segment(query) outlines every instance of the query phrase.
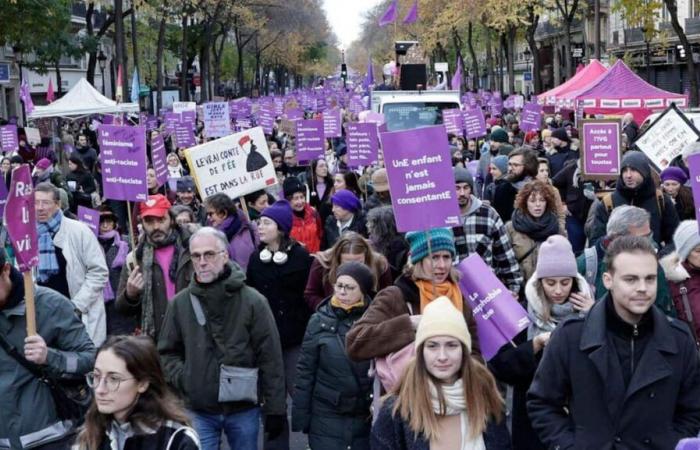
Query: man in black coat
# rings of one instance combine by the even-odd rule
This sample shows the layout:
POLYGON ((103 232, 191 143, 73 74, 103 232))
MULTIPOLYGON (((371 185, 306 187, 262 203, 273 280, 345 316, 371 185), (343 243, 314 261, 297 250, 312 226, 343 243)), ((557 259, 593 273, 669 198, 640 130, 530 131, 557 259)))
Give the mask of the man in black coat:
POLYGON ((700 372, 697 348, 686 324, 669 318, 653 306, 657 289, 657 262, 655 250, 646 237, 627 236, 616 239, 608 248, 606 258, 607 270, 604 274, 604 282, 609 293, 594 305, 586 317, 575 317, 560 324, 548 343, 528 395, 527 408, 533 427, 547 448, 575 449, 673 449, 681 438, 697 436, 700 429, 700 372))
POLYGON ((553 177, 557 175, 563 168, 567 161, 578 159, 579 156, 578 151, 572 150, 570 146, 571 142, 571 139, 565 127, 561 127, 552 132, 551 140, 556 152, 547 156, 550 166, 550 175, 553 177))

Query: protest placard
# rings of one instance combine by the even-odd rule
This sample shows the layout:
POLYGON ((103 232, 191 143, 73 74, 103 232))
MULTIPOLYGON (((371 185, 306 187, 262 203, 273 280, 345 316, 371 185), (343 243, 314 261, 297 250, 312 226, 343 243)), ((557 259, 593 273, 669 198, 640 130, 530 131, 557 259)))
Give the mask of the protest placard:
POLYGON ((688 157, 687 164, 689 171, 692 194, 694 201, 695 213, 696 217, 700 217, 700 154, 693 154, 688 157))
POLYGON ((226 136, 231 134, 231 127, 228 103, 224 102, 210 102, 203 105, 203 118, 205 134, 209 138, 226 136))
POLYGON ((100 215, 99 211, 89 208, 82 206, 78 206, 77 215, 79 221, 87 225, 91 230, 97 237, 99 234, 99 227, 100 215))
POLYGON ((524 105, 521 115, 520 128, 523 132, 536 131, 541 128, 542 106, 535 102, 530 102, 524 105))
POLYGON ((0 182, 0 217, 2 217, 3 216, 7 201, 8 197, 8 189, 5 183, 0 182))
POLYGON ((621 124, 619 120, 613 119, 585 119, 580 121, 581 152, 583 176, 592 179, 613 180, 617 179, 620 173, 621 151, 621 124))
POLYGON ((188 124, 193 130, 196 126, 196 111, 194 110, 189 110, 187 111, 183 111, 181 114, 181 118, 180 122, 183 124, 188 124))
POLYGON ((698 140, 700 134, 694 125, 673 103, 649 126, 645 132, 634 141, 634 145, 646 154, 650 161, 659 170, 665 169, 675 157, 679 155, 687 145, 698 140))
POLYGON ((153 133, 151 136, 151 153, 152 165, 156 175, 158 185, 161 186, 167 181, 168 175, 167 159, 165 149, 164 141, 160 133, 153 133))
POLYGON ((174 136, 177 147, 182 148, 187 148, 196 145, 196 140, 193 128, 187 124, 178 123, 175 127, 173 135, 174 136))
POLYGON ((277 180, 263 131, 260 126, 252 129, 241 132, 188 149, 186 155, 189 166, 195 179, 200 196, 204 199, 218 193, 224 193, 233 198, 243 196, 247 194, 267 187, 276 184, 277 180))
POLYGON ((191 102, 177 101, 172 103, 172 112, 179 114, 183 112, 184 111, 196 111, 196 102, 191 102))
POLYGON ((39 128, 25 127, 24 129, 28 145, 37 146, 41 144, 41 136, 39 128))
POLYGON ((474 253, 466 258, 459 264, 458 269, 461 274, 459 285, 463 295, 471 308, 476 324, 482 356, 488 361, 497 354, 502 346, 509 343, 516 336, 530 325, 530 321, 526 312, 513 295, 500 281, 489 266, 484 262, 480 255, 474 253))
POLYGON ((23 164, 12 171, 12 180, 4 214, 4 223, 15 253, 15 257, 20 271, 25 272, 29 271, 38 264, 38 253, 36 223, 33 184, 29 165, 23 164))
POLYGON ((307 162, 324 155, 325 148, 324 135, 324 125, 322 120, 299 120, 295 121, 296 127, 296 147, 298 161, 303 162, 307 162))
POLYGON ((177 126, 180 123, 181 117, 180 113, 166 112, 163 117, 164 129, 169 135, 174 133, 177 126))
POLYGON ((345 127, 348 163, 348 167, 354 167, 367 166, 377 161, 378 157, 378 132, 376 123, 346 123, 345 127))
POLYGON ((487 129, 483 111, 478 107, 476 108, 470 108, 463 111, 465 133, 468 139, 475 139, 486 135, 487 129))
POLYGON ((102 168, 103 190, 105 198, 116 200, 137 201, 147 201, 148 191, 146 182, 147 168, 145 127, 141 126, 136 127, 109 125, 103 125, 98 132, 98 139, 101 151, 100 158, 102 168))
POLYGON ((454 134, 452 135, 462 136, 464 131, 464 122, 462 112, 460 109, 446 109, 442 111, 443 121, 448 134, 454 134))
POLYGON ((342 137, 341 124, 341 114, 340 109, 336 108, 331 108, 323 112, 324 134, 325 138, 342 137))
POLYGON ((17 126, 13 124, 6 125, 0 126, 0 149, 3 153, 16 151, 19 149, 17 129, 17 126))
POLYGON ((459 209, 456 198, 447 134, 444 125, 409 130, 380 133, 380 139, 389 181, 392 205, 394 210, 398 231, 402 232, 422 230, 438 227, 451 227, 459 225, 459 209))
POLYGON ((262 104, 257 115, 257 124, 263 129, 264 133, 269 135, 272 134, 275 120, 274 105, 268 104, 262 104))

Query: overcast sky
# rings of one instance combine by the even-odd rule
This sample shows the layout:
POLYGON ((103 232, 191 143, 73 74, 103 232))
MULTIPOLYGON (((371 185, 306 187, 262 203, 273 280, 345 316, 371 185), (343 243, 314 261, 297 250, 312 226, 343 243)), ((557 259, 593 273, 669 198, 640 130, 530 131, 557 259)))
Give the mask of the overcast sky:
POLYGON ((346 48, 358 37, 364 12, 370 10, 382 0, 324 0, 324 6, 328 20, 334 32, 338 38, 340 46, 346 48))

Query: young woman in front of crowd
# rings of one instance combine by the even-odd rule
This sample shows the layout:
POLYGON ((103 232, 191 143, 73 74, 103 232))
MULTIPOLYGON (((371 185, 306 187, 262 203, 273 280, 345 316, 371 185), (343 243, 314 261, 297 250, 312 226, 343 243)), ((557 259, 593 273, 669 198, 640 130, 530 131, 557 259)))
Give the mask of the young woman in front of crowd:
POLYGON ((109 338, 98 351, 93 372, 87 375, 88 385, 93 389, 94 399, 86 415, 85 422, 78 435, 74 450, 198 450, 200 446, 196 432, 188 426, 189 421, 186 411, 179 401, 170 391, 164 378, 155 346, 149 337, 117 336, 109 338))
POLYGON ((471 337, 463 315, 448 297, 440 297, 425 306, 415 334, 416 356, 408 365, 401 381, 384 401, 372 430, 371 443, 373 450, 511 450, 510 439, 504 418, 504 402, 497 389, 495 380, 483 363, 471 356, 471 337))

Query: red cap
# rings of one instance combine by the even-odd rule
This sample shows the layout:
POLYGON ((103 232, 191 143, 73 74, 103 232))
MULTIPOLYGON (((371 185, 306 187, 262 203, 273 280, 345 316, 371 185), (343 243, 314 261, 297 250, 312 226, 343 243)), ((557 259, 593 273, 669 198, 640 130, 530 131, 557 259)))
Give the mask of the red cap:
POLYGON ((145 217, 149 216, 161 218, 168 214, 168 211, 172 205, 171 204, 166 197, 161 194, 154 195, 150 195, 147 201, 140 204, 139 209, 139 213, 141 217, 145 217))

